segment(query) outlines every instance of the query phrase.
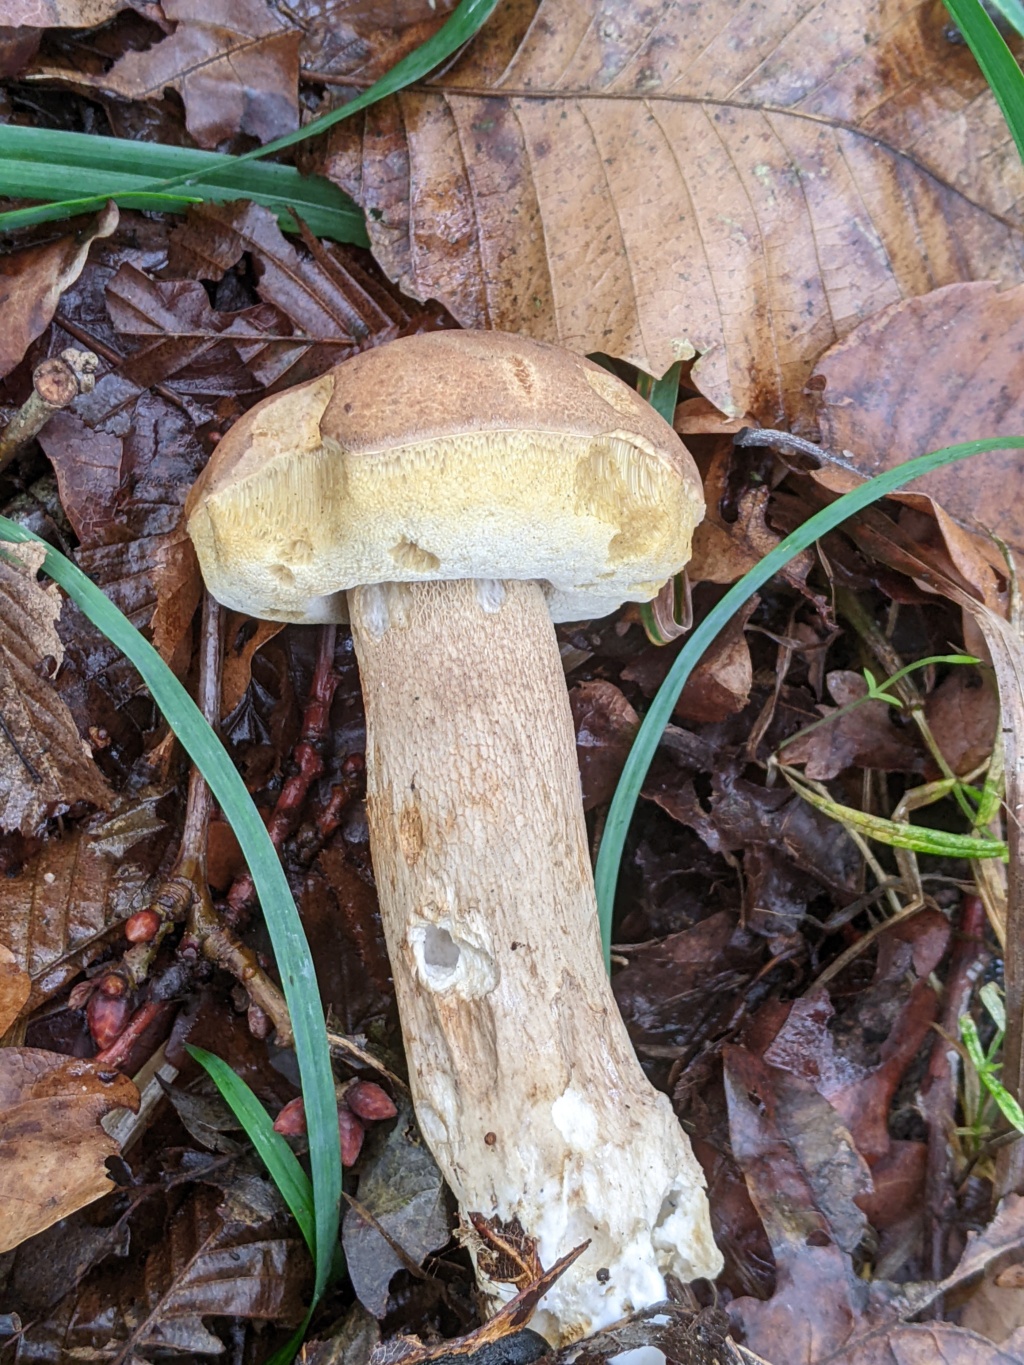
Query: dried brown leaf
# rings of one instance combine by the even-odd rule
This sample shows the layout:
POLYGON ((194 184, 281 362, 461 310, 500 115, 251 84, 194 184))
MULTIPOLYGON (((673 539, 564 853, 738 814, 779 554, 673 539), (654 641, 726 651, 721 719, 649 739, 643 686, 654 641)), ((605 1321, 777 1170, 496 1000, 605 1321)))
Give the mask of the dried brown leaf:
POLYGON ((31 993, 31 981, 27 974, 19 964, 14 954, 0 943, 0 1035, 6 1032, 18 1018, 31 993))
POLYGON ((177 91, 185 104, 187 130, 201 147, 214 148, 242 133, 263 144, 298 128, 298 53, 301 34, 271 7, 257 0, 220 0, 215 7, 198 0, 162 0, 165 17, 178 25, 174 33, 143 52, 126 52, 105 75, 93 77, 75 76, 77 82, 130 100, 159 99, 167 89, 177 91))
POLYGON ((676 360, 700 353, 696 385, 728 417, 748 411, 773 424, 787 410, 824 347, 888 304, 961 279, 1022 279, 1020 201, 1024 178, 1014 145, 969 51, 946 41, 946 12, 911 0, 848 0, 754 9, 724 0, 694 8, 682 0, 651 7, 615 0, 585 7, 568 0, 502 6, 463 56, 424 88, 406 91, 332 131, 326 169, 366 208, 375 254, 412 297, 439 299, 464 326, 498 327, 587 351, 596 345, 660 375, 676 360))
POLYGON ((401 5, 362 2, 353 4, 351 0, 294 0, 288 11, 303 31, 301 59, 304 72, 328 73, 337 78, 348 77, 361 88, 375 81, 435 33, 455 6, 458 0, 404 0, 401 5))
POLYGON ((251 202, 206 206, 191 209, 184 222, 171 232, 169 267, 177 275, 195 279, 218 280, 248 252, 252 254, 260 297, 278 308, 293 325, 296 335, 294 350, 268 357, 245 356, 261 383, 269 385, 301 360, 301 369, 288 374, 288 383, 315 375, 373 341, 378 344, 396 334, 398 323, 408 318, 403 309, 383 297, 341 253, 321 246, 316 257, 285 239, 272 212, 251 202))
POLYGON ((0 1187, 0 1251, 6 1251, 113 1189, 103 1161, 119 1152, 118 1145, 101 1129, 99 1120, 113 1108, 138 1108, 138 1092, 129 1079, 117 1072, 105 1071, 91 1062, 34 1049, 0 1048, 0 1187))
MULTIPOLYGON (((814 371, 816 388, 810 396, 808 411, 817 421, 823 443, 834 449, 847 450, 862 473, 872 476, 915 455, 963 441, 1024 431, 1024 286, 1001 291, 994 282, 953 284, 891 306, 859 326, 818 360, 814 371)), ((915 485, 915 493, 928 492, 955 520, 993 532, 1019 550, 1024 550, 1024 508, 1020 499, 1006 494, 1020 481, 1021 451, 1006 449, 973 457, 968 468, 958 464, 928 475, 915 485)))
POLYGON ((105 809, 112 802, 112 794, 75 725, 74 720, 50 680, 65 653, 54 626, 62 608, 59 590, 53 585, 46 587, 35 577, 46 551, 43 546, 25 546, 0 556, 0 696, 2 700, 2 734, 0 738, 0 828, 34 834, 48 818, 84 801, 105 809))
POLYGON ((5 323, 0 336, 0 375, 6 375, 22 360, 31 342, 41 335, 52 319, 62 294, 80 276, 93 240, 111 235, 117 225, 119 217, 117 207, 111 202, 101 213, 91 220, 86 231, 42 245, 12 252, 0 258, 0 306, 5 323))

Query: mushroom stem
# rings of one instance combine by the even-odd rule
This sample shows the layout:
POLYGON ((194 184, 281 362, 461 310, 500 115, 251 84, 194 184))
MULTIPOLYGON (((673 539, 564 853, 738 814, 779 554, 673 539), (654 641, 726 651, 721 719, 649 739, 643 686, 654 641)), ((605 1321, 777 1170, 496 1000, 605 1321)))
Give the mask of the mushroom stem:
MULTIPOLYGON (((666 1271, 686 1280, 716 1273, 722 1262, 711 1235, 703 1177, 666 1097, 654 1091, 640 1068, 610 990, 601 954, 570 710, 558 648, 542 589, 535 582, 466 580, 361 587, 347 594, 367 713, 368 812, 374 865, 420 1128, 457 1198, 465 1223, 473 1213, 523 1228, 545 1267, 589 1238, 591 1245, 544 1299, 532 1325, 554 1344, 569 1342, 664 1298, 666 1271)), ((480 1285, 493 1301, 511 1299, 516 1287, 491 1278, 486 1252, 470 1239, 480 1285)))

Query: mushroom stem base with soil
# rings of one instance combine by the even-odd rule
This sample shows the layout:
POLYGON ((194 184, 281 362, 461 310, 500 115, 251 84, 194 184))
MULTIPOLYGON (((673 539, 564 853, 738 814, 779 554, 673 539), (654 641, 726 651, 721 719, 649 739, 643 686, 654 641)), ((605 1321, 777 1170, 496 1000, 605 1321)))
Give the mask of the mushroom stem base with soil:
MULTIPOLYGON (((470 1213, 523 1229, 546 1267, 588 1238, 591 1245, 544 1298, 532 1325, 554 1344, 568 1343, 664 1298, 666 1272, 685 1280, 716 1274, 722 1261, 711 1234, 703 1177, 667 1098, 652 1089, 637 1061, 608 984, 599 943, 594 889, 581 804, 573 728, 559 652, 543 591, 532 581, 465 580, 359 587, 347 596, 367 712, 368 811, 375 871, 420 1127, 468 1222, 470 1213)), ((516 1287, 493 1279, 481 1243, 470 1242, 481 1286, 494 1302, 512 1298, 516 1287)))

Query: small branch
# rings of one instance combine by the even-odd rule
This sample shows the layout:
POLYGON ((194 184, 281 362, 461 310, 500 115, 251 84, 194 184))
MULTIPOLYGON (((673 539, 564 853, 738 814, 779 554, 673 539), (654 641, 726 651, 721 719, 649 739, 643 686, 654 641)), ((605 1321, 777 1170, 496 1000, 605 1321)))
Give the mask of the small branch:
POLYGON ((962 898, 956 937, 944 990, 943 1009, 938 1033, 933 1042, 926 1079, 922 1087, 921 1108, 928 1125, 928 1150, 924 1207, 930 1227, 931 1277, 938 1282, 947 1272, 945 1256, 946 1242, 954 1200, 953 1175, 953 1140, 960 1059, 948 1039, 959 1036, 959 1018, 966 1012, 973 989, 989 958, 984 944, 985 908, 979 896, 969 895, 962 898))
POLYGON ((0 470, 6 467, 27 443, 35 437, 54 413, 65 408, 80 395, 90 392, 94 388, 99 359, 92 351, 67 348, 60 355, 41 362, 33 372, 33 392, 0 434, 0 470))
MULTIPOLYGON (((323 772, 322 752, 329 733, 330 709, 339 679, 333 667, 337 627, 325 624, 321 629, 316 667, 304 713, 300 739, 294 751, 295 772, 284 783, 266 827, 274 847, 279 850, 292 829, 313 783, 323 772)), ((233 882, 226 899, 226 923, 234 929, 243 924, 256 900, 252 876, 245 871, 233 882)), ((352 793, 346 793, 346 804, 352 793)))
POLYGON ((819 466, 825 464, 837 467, 857 476, 859 481, 864 481, 865 476, 847 456, 846 452, 840 454, 790 433, 781 430, 744 427, 733 436, 733 445, 740 448, 765 447, 779 451, 807 455, 814 459, 819 466))

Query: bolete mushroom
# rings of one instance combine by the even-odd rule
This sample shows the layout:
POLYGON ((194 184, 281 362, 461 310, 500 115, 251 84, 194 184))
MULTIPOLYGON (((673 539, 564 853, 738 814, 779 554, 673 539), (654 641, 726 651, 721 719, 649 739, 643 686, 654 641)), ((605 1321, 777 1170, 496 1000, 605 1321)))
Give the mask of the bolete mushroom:
MULTIPOLYGON (((259 617, 296 622, 351 621, 366 706, 368 807, 372 854, 419 1125, 463 1212, 532 1240, 545 1267, 589 1238, 589 1248, 546 1295, 532 1324, 554 1344, 572 1341, 664 1298, 667 1272, 686 1280, 716 1274, 722 1262, 711 1234, 703 1177, 667 1098, 648 1084, 630 1044, 603 967, 569 702, 552 622, 604 615, 626 601, 648 601, 689 558, 692 529, 704 511, 694 462, 672 429, 627 385, 584 358, 538 342, 496 333, 450 331, 396 340, 257 405, 226 434, 188 499, 188 525, 209 589, 223 604, 259 617)), ((494 1301, 515 1293, 480 1241, 470 1235, 479 1284, 494 1301)))

